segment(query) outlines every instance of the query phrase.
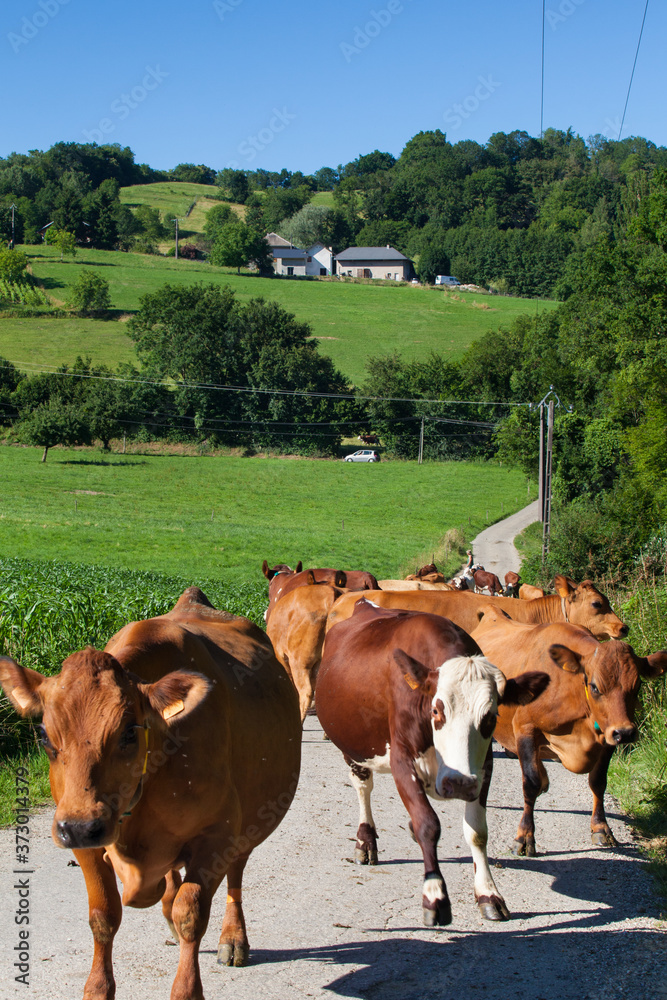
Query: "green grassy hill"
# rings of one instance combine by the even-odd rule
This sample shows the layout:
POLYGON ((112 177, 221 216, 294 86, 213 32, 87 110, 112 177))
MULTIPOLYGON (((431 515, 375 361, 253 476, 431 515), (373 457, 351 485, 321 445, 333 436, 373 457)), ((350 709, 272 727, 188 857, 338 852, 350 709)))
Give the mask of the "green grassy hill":
MULTIPOLYGON (((453 292, 406 285, 357 284, 324 280, 310 281, 260 277, 219 268, 206 263, 108 251, 80 250, 74 259, 61 262, 58 251, 48 246, 24 247, 31 258, 31 272, 56 304, 67 302, 68 287, 85 268, 94 267, 109 280, 112 306, 118 319, 125 319, 139 308, 141 296, 168 283, 212 282, 231 286, 242 301, 259 296, 274 300, 311 326, 322 350, 355 384, 363 381, 367 357, 396 349, 409 358, 423 358, 433 350, 458 358, 479 336, 509 322, 519 314, 536 310, 533 300, 453 292)), ((0 315, 0 355, 17 363, 31 360, 48 365, 72 361, 77 353, 90 355, 94 361, 112 364, 135 356, 122 321, 45 317, 18 319, 0 315)), ((541 303, 539 308, 552 308, 555 303, 541 303)))
MULTIPOLYGON (((179 238, 184 240, 193 239, 203 234, 206 212, 214 205, 219 203, 220 190, 218 186, 183 182, 159 182, 151 184, 128 186, 120 189, 120 202, 134 208, 143 203, 159 210, 164 221, 171 226, 173 218, 179 218, 179 238), (190 215, 185 216, 190 208, 190 215)), ((230 204, 241 219, 245 217, 245 206, 238 204, 230 204)))

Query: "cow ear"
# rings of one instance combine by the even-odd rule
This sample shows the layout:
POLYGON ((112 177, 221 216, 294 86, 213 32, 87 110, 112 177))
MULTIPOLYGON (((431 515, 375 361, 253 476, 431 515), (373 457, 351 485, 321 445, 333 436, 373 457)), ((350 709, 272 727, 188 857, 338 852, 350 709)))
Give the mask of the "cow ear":
POLYGON ((548 654, 555 664, 565 671, 575 673, 585 672, 579 655, 571 649, 561 644, 552 644, 548 650, 548 654))
POLYGON ((395 661, 403 673, 404 680, 412 690, 420 689, 423 693, 427 693, 431 692, 431 686, 429 683, 430 670, 426 665, 411 656, 402 649, 398 648, 393 651, 393 656, 395 661))
POLYGON ((511 706, 529 704, 539 697, 548 686, 551 680, 547 673, 539 671, 527 671, 515 678, 510 678, 506 682, 504 691, 499 699, 499 704, 511 706))
POLYGON ((577 584, 570 578, 557 573, 554 579, 554 588, 557 595, 563 598, 568 598, 577 588, 577 584))
POLYGON ((189 714, 205 699, 211 688, 211 681, 202 674, 182 671, 173 671, 152 684, 139 684, 139 688, 146 698, 151 709, 165 722, 169 725, 175 724, 189 714))
POLYGON ((639 672, 643 678, 652 679, 662 675, 667 669, 667 651, 662 650, 651 654, 645 658, 640 658, 639 672))
POLYGON ((262 564, 262 571, 264 576, 269 580, 271 580, 274 574, 272 570, 269 569, 267 560, 265 559, 262 564))
POLYGON ((296 573, 301 573, 303 569, 302 562, 300 559, 296 565, 295 572, 296 573))
POLYGON ((0 685, 18 713, 23 716, 38 716, 42 714, 43 704, 40 695, 40 687, 47 679, 41 674, 29 668, 24 668, 11 658, 7 657, 0 657, 0 685))

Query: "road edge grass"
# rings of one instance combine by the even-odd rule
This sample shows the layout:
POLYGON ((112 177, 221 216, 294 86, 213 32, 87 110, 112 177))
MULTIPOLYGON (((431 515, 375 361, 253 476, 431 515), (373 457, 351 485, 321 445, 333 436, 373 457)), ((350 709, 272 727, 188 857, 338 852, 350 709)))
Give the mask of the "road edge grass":
MULTIPOLYGON (((648 863, 664 908, 660 919, 667 919, 667 676, 642 683, 637 719, 641 737, 636 745, 616 751, 610 765, 607 790, 626 817, 637 845, 648 863)), ((644 656, 665 646, 662 623, 667 615, 667 588, 643 581, 632 581, 624 591, 602 586, 623 620, 630 624, 630 642, 638 655, 644 656)), ((515 538, 515 545, 525 561, 541 554, 542 543, 542 523, 536 521, 515 538)))

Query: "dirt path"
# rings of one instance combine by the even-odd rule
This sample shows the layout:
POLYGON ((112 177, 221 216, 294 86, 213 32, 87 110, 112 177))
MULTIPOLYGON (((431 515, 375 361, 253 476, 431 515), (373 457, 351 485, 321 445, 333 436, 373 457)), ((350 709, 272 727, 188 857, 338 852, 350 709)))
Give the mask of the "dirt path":
POLYGON ((514 538, 530 524, 538 520, 539 505, 536 501, 515 514, 500 522, 495 523, 480 533, 472 542, 472 548, 474 561, 483 565, 488 572, 497 573, 502 583, 505 573, 510 571, 519 572, 520 566, 520 556, 513 543, 514 538))
MULTIPOLYGON (((519 763, 496 752, 489 812, 489 854, 495 861, 494 876, 513 916, 507 924, 481 922, 472 898, 472 865, 461 829, 461 803, 438 805, 442 826, 439 854, 453 905, 453 924, 447 928, 429 931, 421 926, 421 857, 407 830, 408 818, 389 776, 377 778, 373 807, 380 836, 379 866, 363 869, 350 863, 357 820, 356 799, 339 751, 323 739, 316 718, 308 717, 304 731, 302 777, 295 801, 280 829, 250 857, 245 880, 245 909, 251 948, 251 965, 235 970, 217 966, 215 958, 225 894, 219 890, 202 948, 202 976, 207 999, 262 1000, 345 997, 379 1000, 653 1000, 667 998, 667 934, 648 870, 612 800, 607 802, 608 815, 621 847, 613 850, 592 848, 589 830, 591 799, 586 777, 569 774, 559 764, 547 764, 552 789, 539 800, 536 816, 539 857, 519 860, 509 853, 522 806, 519 763)), ((29 987, 14 983, 13 948, 17 941, 13 831, 0 831, 0 999, 79 1000, 90 966, 93 942, 88 928, 86 894, 80 869, 67 866, 71 853, 56 848, 50 837, 51 807, 31 817, 31 967, 29 987)), ((168 934, 158 906, 146 911, 127 910, 113 950, 118 1000, 168 1000, 178 952, 164 943, 168 934)), ((492 568, 488 552, 500 553, 498 537, 511 535, 535 517, 523 511, 474 539, 474 554, 492 568)), ((500 556, 503 572, 512 567, 505 552, 500 556)))
MULTIPOLYGON (((435 932, 421 927, 421 858, 407 831, 407 817, 389 776, 377 778, 374 805, 380 836, 380 865, 362 869, 350 863, 357 820, 356 801, 339 751, 323 739, 316 719, 308 717, 304 734, 302 779, 295 802, 279 830, 250 858, 244 895, 253 964, 237 970, 217 966, 215 956, 225 893, 219 890, 202 950, 202 974, 207 1000, 223 997, 245 1000, 348 997, 381 1000, 447 1000, 461 996, 489 1000, 598 1000, 655 1000, 667 996, 665 969, 667 935, 660 925, 649 876, 621 816, 609 802, 610 820, 622 847, 613 851, 592 848, 589 841, 590 796, 585 778, 573 776, 556 764, 548 765, 552 788, 540 801, 537 823, 539 858, 517 859, 508 852, 520 814, 521 790, 518 762, 497 754, 489 808, 490 854, 495 860, 494 875, 514 918, 505 924, 482 924, 472 898, 472 866, 461 830, 461 804, 439 805, 443 829, 439 852, 453 905, 453 924, 435 932)), ((81 869, 67 866, 71 853, 56 848, 50 838, 52 808, 31 817, 31 972, 29 988, 13 983, 14 910, 13 833, 0 833, 0 997, 36 1000, 80 1000, 93 952, 81 869)), ((114 949, 118 1000, 168 1000, 178 950, 164 944, 168 934, 158 906, 145 911, 126 910, 114 949)))

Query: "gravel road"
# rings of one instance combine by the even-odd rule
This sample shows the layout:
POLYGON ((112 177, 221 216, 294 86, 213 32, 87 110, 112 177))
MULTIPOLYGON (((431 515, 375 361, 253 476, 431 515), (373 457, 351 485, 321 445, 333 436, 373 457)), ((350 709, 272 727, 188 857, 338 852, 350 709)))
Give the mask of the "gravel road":
MULTIPOLYGON (((438 805, 443 827, 439 853, 452 902, 453 924, 433 931, 421 927, 421 856, 408 831, 408 818, 389 775, 376 778, 374 810, 380 836, 378 867, 358 867, 351 863, 357 819, 356 798, 339 751, 322 737, 318 721, 310 716, 304 727, 302 777, 295 801, 281 827, 252 856, 246 870, 244 901, 252 961, 244 970, 217 966, 216 949, 225 898, 224 888, 218 892, 200 957, 206 1000, 223 997, 245 1000, 348 997, 366 1000, 514 1000, 659 1000, 667 997, 667 935, 649 873, 614 802, 607 801, 608 815, 621 846, 615 850, 592 848, 589 835, 590 795, 586 777, 569 774, 558 764, 547 764, 552 788, 539 801, 536 816, 539 858, 515 859, 510 852, 522 801, 519 764, 497 752, 489 806, 489 855, 496 861, 492 872, 513 916, 509 923, 482 923, 472 898, 472 865, 461 829, 461 803, 438 805)), ((57 848, 50 837, 52 807, 31 816, 30 986, 14 983, 13 948, 18 941, 14 918, 17 902, 13 831, 0 831, 0 997, 36 1000, 80 1000, 93 953, 81 870, 68 865, 71 853, 57 848)), ((158 908, 126 911, 113 951, 118 1000, 167 1000, 177 962, 177 948, 166 945, 168 931, 158 908)))

